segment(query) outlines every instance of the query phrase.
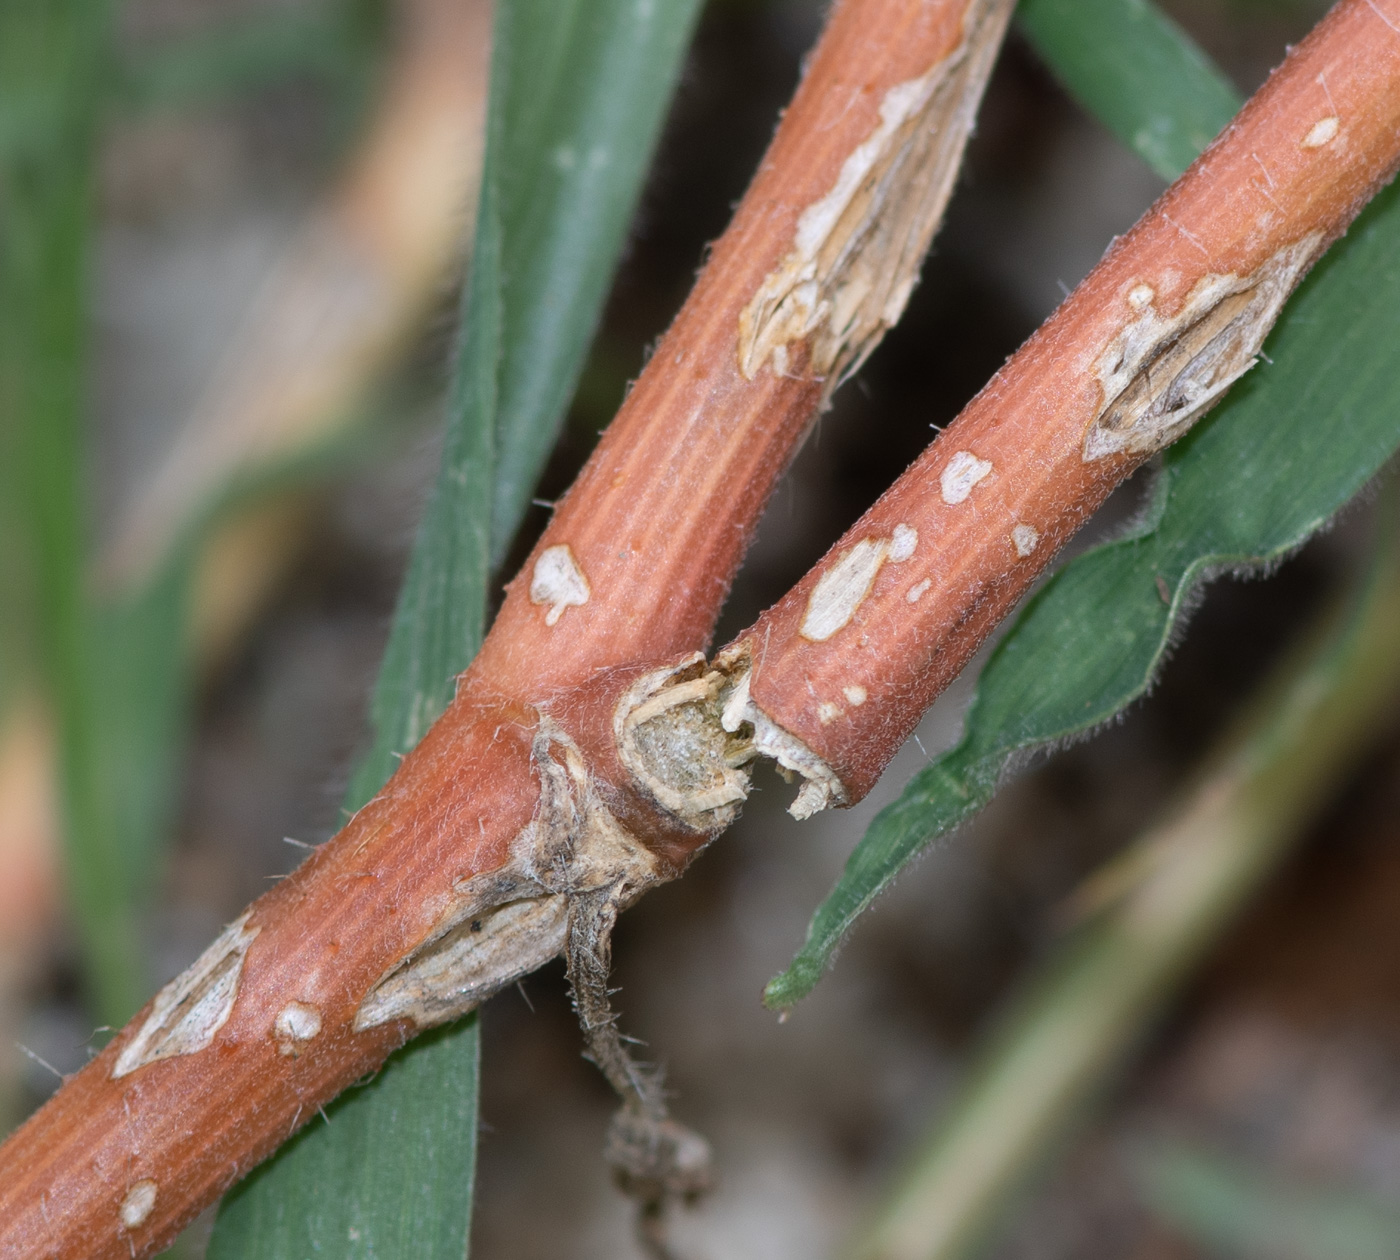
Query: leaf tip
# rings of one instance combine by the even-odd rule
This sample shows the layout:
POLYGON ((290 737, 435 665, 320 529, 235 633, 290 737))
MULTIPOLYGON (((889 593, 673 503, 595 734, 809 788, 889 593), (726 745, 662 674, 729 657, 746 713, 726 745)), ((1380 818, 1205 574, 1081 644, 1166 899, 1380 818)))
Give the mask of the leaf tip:
POLYGON ((824 969, 822 961, 804 953, 797 956, 787 970, 774 978, 765 986, 762 999, 764 1006, 785 1016, 790 1009, 813 990, 820 979, 824 969))

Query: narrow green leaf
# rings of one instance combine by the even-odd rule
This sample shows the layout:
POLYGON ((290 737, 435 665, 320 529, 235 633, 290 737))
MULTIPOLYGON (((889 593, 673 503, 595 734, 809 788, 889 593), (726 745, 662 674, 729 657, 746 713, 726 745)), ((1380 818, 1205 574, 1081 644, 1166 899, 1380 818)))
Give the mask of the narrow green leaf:
POLYGON ((433 1031, 415 1043, 413 1051, 396 1053, 369 1086, 348 1091, 282 1149, 278 1157, 253 1172, 224 1202, 208 1255, 254 1260, 264 1257, 373 1257, 377 1260, 464 1260, 474 1172, 478 1046, 475 1022, 433 1031), (416 1153, 405 1167, 385 1159, 385 1151, 416 1153), (366 1106, 366 1091, 373 1091, 373 1102, 366 1106), (455 1182, 455 1195, 442 1183, 455 1182))
MULTIPOLYGON (((496 9, 486 157, 471 272, 463 299, 462 336, 450 397, 448 435, 439 478, 417 538, 372 707, 375 743, 351 784, 346 808, 355 808, 371 797, 451 698, 453 680, 480 646, 490 571, 517 528, 578 376, 696 16, 698 0, 583 0, 545 5, 532 0, 505 0, 496 9)), ((476 1125, 477 1022, 474 1018, 405 1047, 371 1083, 336 1101, 326 1125, 313 1125, 224 1201, 211 1243, 209 1260, 299 1260, 318 1252, 340 1256, 459 1260, 467 1249, 476 1125)))
POLYGON ((1167 453, 1150 513, 1135 532, 1072 560, 1027 604, 986 665, 959 744, 914 777, 898 801, 879 814, 850 858, 840 881, 816 912, 804 947, 787 971, 770 983, 764 999, 772 1006, 789 1006, 814 987, 842 935, 909 859, 985 805, 1014 758, 1101 725, 1146 691, 1198 585, 1216 573, 1268 564, 1296 549, 1358 492, 1400 445, 1400 379, 1393 350, 1400 336, 1400 186, 1384 191, 1300 288, 1268 341, 1269 357, 1239 383, 1218 410, 1167 453))
POLYGON ((107 773, 102 690, 108 682, 86 581, 85 424, 93 181, 98 122, 108 80, 110 13, 103 0, 0 0, 0 430, 1 490, 7 501, 0 523, 11 535, 0 547, 17 585, 7 587, 9 648, 29 657, 7 668, 41 686, 59 727, 61 793, 67 873, 95 1008, 103 1021, 120 1024, 138 1006, 146 989, 131 894, 141 877, 126 859, 101 792, 107 773))
POLYGON ((1018 10, 1019 26, 1066 90, 1094 117, 1142 157, 1163 179, 1173 180, 1224 127, 1242 104, 1238 91, 1180 27, 1147 0, 1022 0, 1018 10))

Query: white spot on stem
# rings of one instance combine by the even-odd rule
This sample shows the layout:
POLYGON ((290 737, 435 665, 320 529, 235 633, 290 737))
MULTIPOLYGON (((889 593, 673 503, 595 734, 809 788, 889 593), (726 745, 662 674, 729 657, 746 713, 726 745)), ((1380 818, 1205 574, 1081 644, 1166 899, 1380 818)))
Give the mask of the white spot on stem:
POLYGON ((1337 116, 1333 115, 1318 120, 1311 128, 1301 142, 1301 148, 1312 149, 1323 147, 1332 141, 1338 133, 1341 122, 1337 116))
POLYGON ((1012 531, 1011 538, 1015 549, 1020 556, 1025 557, 1030 555, 1038 545, 1040 535, 1038 530, 1026 523, 1018 523, 1012 531))
POLYGON ((848 623, 867 596, 890 550, 890 541, 883 539, 863 539, 847 550, 840 559, 822 574, 812 591, 800 631, 801 636, 815 643, 828 640, 848 623))
POLYGON ((530 586, 530 599, 535 605, 550 606, 545 618, 546 625, 553 627, 558 621, 567 607, 586 605, 592 592, 586 577, 568 545, 560 544, 544 549, 535 563, 530 586))
POLYGON ((892 536, 889 551, 889 558, 892 562, 901 563, 911 558, 915 551, 918 541, 918 531, 906 524, 900 524, 895 527, 892 536))
POLYGON ((911 604, 917 603, 930 588, 932 584, 931 579, 926 578, 920 581, 910 588, 906 595, 906 601, 911 604))
POLYGON ((949 460, 940 477, 941 492, 944 502, 950 505, 959 504, 968 498, 974 486, 987 477, 993 470, 992 462, 980 459, 968 451, 958 451, 949 460))
POLYGON ((157 1197, 158 1187, 154 1180, 144 1179, 131 1186, 120 1207, 119 1214, 123 1227, 128 1230, 136 1229, 148 1218, 154 1207, 157 1197))
POLYGON ((294 1056, 299 1050, 298 1044, 312 1040, 320 1033, 322 1026, 321 1012, 312 1004, 294 1001, 289 1003, 279 1012, 274 1024, 274 1034, 281 1043, 279 1050, 283 1055, 294 1056))
POLYGON ((859 685, 851 685, 843 688, 843 693, 848 702, 853 706, 858 707, 866 702, 868 694, 865 688, 859 685))
POLYGON ((1155 292, 1151 285, 1143 283, 1137 285, 1128 292, 1127 299, 1129 306, 1136 311, 1140 311, 1152 303, 1155 296, 1155 292))
POLYGON ((822 725, 826 725, 842 716, 844 711, 836 704, 829 702, 822 702, 818 708, 818 717, 822 725))
POLYGON ((133 1039, 124 1047, 111 1072, 114 1080, 157 1060, 195 1053, 208 1047, 232 1013, 247 950, 261 929, 244 930, 252 911, 247 912, 223 931, 190 968, 160 990, 153 1001, 151 1012, 133 1039))

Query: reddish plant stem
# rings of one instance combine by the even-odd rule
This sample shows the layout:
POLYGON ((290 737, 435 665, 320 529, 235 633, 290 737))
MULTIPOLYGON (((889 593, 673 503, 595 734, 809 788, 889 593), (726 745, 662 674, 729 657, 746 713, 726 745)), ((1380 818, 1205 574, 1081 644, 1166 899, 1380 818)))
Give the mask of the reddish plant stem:
POLYGON ((1287 59, 1210 148, 1109 251, 1089 276, 914 464, 804 579, 728 651, 751 654, 750 696, 762 712, 818 755, 840 780, 846 803, 863 797, 926 710, 1066 541, 1124 478, 1206 409, 1189 405, 1192 388, 1210 405, 1217 391, 1250 365, 1283 297, 1395 171, 1400 155, 1400 4, 1395 0, 1343 0, 1287 59))
POLYGON ((917 95, 903 89, 947 65, 976 71, 954 102, 958 133, 932 159, 899 166, 910 143, 918 159, 932 129, 894 131, 895 156, 842 194, 870 211, 843 257, 903 286, 860 326, 862 354, 897 314, 945 197, 989 62, 1009 13, 1009 0, 847 0, 838 6, 766 160, 695 290, 527 565, 453 703, 384 790, 299 869, 265 896, 0 1148, 0 1252, 7 1256, 134 1257, 158 1251, 196 1213, 416 1031, 475 1003, 364 1026, 367 995, 419 947, 455 926, 476 931, 470 912, 500 881, 499 905, 541 909, 538 937, 518 946, 500 984, 558 952, 561 938, 551 904, 592 890, 588 861, 552 868, 596 842, 622 849, 614 818, 642 843, 628 859, 632 891, 677 872, 708 836, 671 818, 634 789, 614 755, 611 719, 620 692, 643 670, 703 647, 763 504, 845 361, 821 332, 788 336, 778 355, 746 373, 736 352, 741 317, 760 283, 793 251, 802 212, 834 195, 855 154, 892 127, 917 95), (559 788, 571 741, 594 754, 589 783, 559 788), (907 231, 891 239, 880 204, 893 195, 907 231), (966 36, 975 29, 982 42, 969 57, 966 36))
MULTIPOLYGON (((855 153, 883 128, 901 145, 902 91, 956 49, 962 6, 944 27, 919 26, 913 1, 850 0, 839 11, 735 227, 605 441, 512 589, 497 625, 452 706, 383 792, 303 868, 255 905, 227 941, 243 951, 236 999, 206 1045, 113 1074, 150 1028, 146 1012, 0 1150, 0 1236, 8 1255, 146 1254, 348 1082, 371 1068, 416 1027, 403 1018, 355 1031, 368 993, 470 900, 467 889, 531 860, 540 894, 597 891, 595 886, 550 883, 548 834, 558 815, 588 844, 599 812, 643 843, 631 891, 676 872, 709 834, 677 822, 633 786, 613 744, 619 699, 640 675, 702 645, 758 510, 844 357, 820 326, 754 305, 791 271, 806 212, 823 203, 855 153), (541 785, 563 782, 569 742, 588 755, 582 786, 567 799, 541 785), (789 201, 779 156, 810 182, 789 201)), ((1231 130, 1155 208, 923 459, 787 600, 741 640, 756 658, 748 686, 763 711, 834 766, 847 797, 860 796, 932 696, 1080 520, 1147 453, 1174 437, 1247 364, 1284 294, 1392 170, 1400 147, 1400 0, 1347 0, 1288 61, 1231 130)), ((877 239, 887 271, 908 243, 877 239)), ((875 270, 856 278, 894 311, 875 270)), ((909 207, 875 189, 896 211, 878 222, 907 220, 909 207)), ((817 257, 823 280, 842 261, 817 257)), ((875 319, 850 357, 883 326, 875 319)))

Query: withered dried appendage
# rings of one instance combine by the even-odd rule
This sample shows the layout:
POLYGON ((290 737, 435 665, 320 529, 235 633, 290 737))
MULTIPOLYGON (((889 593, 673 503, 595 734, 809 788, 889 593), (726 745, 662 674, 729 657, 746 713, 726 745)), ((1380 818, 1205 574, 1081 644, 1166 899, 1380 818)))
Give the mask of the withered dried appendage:
POLYGON ((1162 316, 1155 310, 1153 289, 1144 283, 1127 294, 1128 306, 1138 313, 1106 347, 1095 368, 1104 394, 1100 411, 1084 437, 1083 456, 1085 462, 1120 452, 1151 454, 1179 438, 1252 366, 1285 301, 1323 247, 1322 234, 1313 233, 1277 252, 1250 275, 1208 275, 1199 280, 1176 315, 1162 316))
MULTIPOLYGON (((616 820, 603 802, 580 748, 548 715, 543 715, 531 745, 541 791, 534 817, 514 840, 511 860, 499 870, 462 882, 458 899, 429 938, 386 973, 364 999, 355 1019, 356 1031, 407 1017, 423 1029, 461 1016, 504 987, 563 953, 587 1052, 624 1101, 610 1130, 606 1152, 623 1188, 640 1202, 643 1237, 653 1251, 663 1248, 658 1224, 667 1201, 700 1195, 709 1184, 709 1146, 703 1139, 668 1118, 659 1073, 634 1062, 625 1047, 609 1002, 611 935, 618 913, 650 887, 670 877, 670 870, 616 820)), ((683 745, 705 737, 703 725, 684 712, 689 703, 704 700, 705 689, 683 683, 679 697, 642 699, 642 721, 627 728, 634 739, 664 761, 670 740, 683 745), (658 730, 636 729, 666 719, 658 730)), ((736 782, 730 792, 696 786, 705 809, 722 808, 740 788, 736 782)), ((674 765, 685 749, 676 747, 669 754, 674 765)), ((728 739, 715 721, 719 743, 728 739)))
POLYGON ((668 1117, 661 1070, 635 1061, 624 1046, 610 1002, 611 938, 618 914, 629 894, 622 883, 609 888, 594 890, 571 898, 566 958, 574 1005, 590 1057, 624 1101, 609 1128, 605 1156, 621 1189, 638 1202, 640 1240, 654 1256, 668 1256, 664 1233, 664 1212, 671 1201, 692 1201, 711 1188, 711 1150, 705 1138, 668 1117))
POLYGON ((494 994, 566 950, 570 902, 574 897, 601 889, 623 888, 629 901, 665 877, 660 861, 618 823, 602 802, 577 745, 547 716, 542 716, 532 744, 532 756, 541 786, 536 815, 514 840, 511 859, 500 869, 459 883, 456 899, 427 939, 380 978, 362 1001, 354 1022, 356 1032, 406 1017, 423 1030, 462 1016, 494 994))
POLYGON ((1006 0, 974 0, 965 14, 962 41, 922 75, 889 88, 881 103, 879 125, 847 158, 832 189, 801 214, 792 248, 760 287, 740 317, 739 363, 748 380, 768 361, 777 375, 787 374, 791 344, 807 341, 811 370, 826 378, 826 395, 857 370, 902 313, 952 191, 976 112, 1013 6, 1006 0))

